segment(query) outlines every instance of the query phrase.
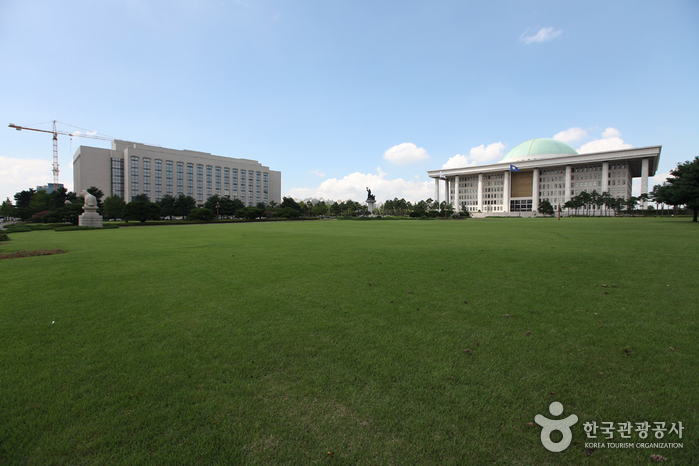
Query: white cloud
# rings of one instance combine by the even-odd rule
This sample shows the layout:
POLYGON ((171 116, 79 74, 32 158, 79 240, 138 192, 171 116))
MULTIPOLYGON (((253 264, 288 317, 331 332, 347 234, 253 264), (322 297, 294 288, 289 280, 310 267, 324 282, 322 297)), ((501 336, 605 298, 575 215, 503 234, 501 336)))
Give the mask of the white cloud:
POLYGON ((621 137, 621 133, 617 129, 610 127, 608 127, 603 133, 603 138, 621 137))
POLYGON ((582 154, 626 149, 629 149, 633 147, 630 143, 625 143, 621 137, 621 133, 615 128, 609 127, 603 133, 603 138, 591 141, 583 145, 578 149, 578 153, 582 154))
POLYGON ((402 143, 388 149, 384 154, 384 159, 396 164, 407 164, 430 158, 429 156, 424 148, 418 148, 414 143, 402 143))
POLYGON ((581 128, 577 127, 573 127, 555 134, 552 138, 563 142, 568 143, 579 140, 586 136, 588 132, 581 128))
POLYGON ((441 168, 445 169, 452 168, 461 168, 478 164, 476 163, 478 162, 469 160, 469 156, 465 155, 456 154, 456 155, 448 159, 446 163, 443 164, 441 168))
POLYGON ((317 170, 314 169, 307 172, 307 173, 320 177, 324 177, 326 174, 317 170))
POLYGON ((556 30, 552 27, 544 27, 534 34, 530 35, 526 35, 530 28, 529 28, 520 36, 519 41, 525 44, 539 43, 551 40, 561 35, 563 31, 561 30, 556 30))
POLYGON ((14 194, 27 189, 53 182, 52 167, 51 161, 39 159, 22 159, 0 156, 0 179, 2 181, 0 189, 0 203, 8 197, 14 204, 14 194))
POLYGON ((506 147, 500 142, 492 143, 487 146, 483 144, 479 146, 471 148, 468 156, 457 154, 449 159, 446 163, 442 165, 442 168, 458 168, 475 165, 479 163, 483 163, 497 159, 501 159, 504 155, 502 150, 506 147))
POLYGON ((403 180, 402 178, 388 179, 387 174, 377 167, 377 174, 369 173, 365 174, 357 172, 347 175, 341 179, 333 178, 325 180, 316 188, 290 188, 284 196, 300 199, 313 198, 324 198, 328 202, 351 199, 360 202, 367 198, 366 187, 370 188, 379 202, 395 198, 404 198, 413 202, 434 197, 434 181, 403 180))

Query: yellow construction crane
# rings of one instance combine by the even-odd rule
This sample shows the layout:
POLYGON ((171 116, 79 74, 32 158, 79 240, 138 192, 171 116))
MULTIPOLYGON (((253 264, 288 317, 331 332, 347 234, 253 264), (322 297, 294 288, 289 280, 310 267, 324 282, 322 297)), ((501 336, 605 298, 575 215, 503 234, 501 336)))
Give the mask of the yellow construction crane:
POLYGON ((113 141, 115 138, 93 134, 85 133, 81 133, 78 131, 71 132, 63 131, 57 131, 56 126, 57 121, 53 120, 53 130, 46 130, 20 126, 10 123, 8 127, 14 128, 18 131, 27 130, 54 134, 53 135, 53 173, 54 185, 58 185, 59 166, 58 159, 58 134, 74 137, 97 139, 108 141, 113 141))

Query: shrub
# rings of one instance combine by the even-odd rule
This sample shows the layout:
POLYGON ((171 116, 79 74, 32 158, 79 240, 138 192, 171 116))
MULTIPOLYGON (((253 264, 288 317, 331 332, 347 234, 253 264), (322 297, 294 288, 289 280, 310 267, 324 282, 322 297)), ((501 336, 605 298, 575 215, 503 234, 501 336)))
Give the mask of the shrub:
POLYGON ((4 231, 0 231, 0 242, 9 241, 10 239, 8 235, 4 231))
POLYGON ((11 224, 6 227, 6 230, 11 233, 20 232, 27 232, 32 231, 30 227, 24 224, 18 223, 14 224, 11 224))
POLYGON ((276 216, 279 218, 297 218, 301 216, 300 212, 290 207, 282 207, 277 211, 276 216))
POLYGON ((188 220, 211 221, 214 217, 214 213, 210 209, 204 208, 195 208, 189 212, 188 217, 187 215, 188 220))

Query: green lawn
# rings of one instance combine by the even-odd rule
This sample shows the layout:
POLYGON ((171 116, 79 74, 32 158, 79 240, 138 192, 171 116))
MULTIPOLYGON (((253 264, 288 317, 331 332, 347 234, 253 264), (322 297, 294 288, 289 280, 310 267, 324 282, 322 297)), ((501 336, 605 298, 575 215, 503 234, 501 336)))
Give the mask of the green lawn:
MULTIPOLYGON (((686 219, 599 218, 593 219, 496 219, 453 221, 334 221, 121 228, 109 230, 14 233, 0 251, 64 248, 67 254, 0 260, 0 464, 453 464, 650 464, 651 454, 662 454, 670 464, 699 463, 699 323, 699 227, 686 219), (683 436, 667 433, 662 441, 683 443, 683 449, 598 449, 588 458, 585 443, 605 440, 587 440, 582 423, 589 422, 683 422, 683 436), (546 415, 553 400, 564 404, 563 417, 577 414, 571 447, 558 454, 544 450, 534 415, 546 415)), ((632 431, 630 440, 615 438, 607 442, 651 442, 632 431)))

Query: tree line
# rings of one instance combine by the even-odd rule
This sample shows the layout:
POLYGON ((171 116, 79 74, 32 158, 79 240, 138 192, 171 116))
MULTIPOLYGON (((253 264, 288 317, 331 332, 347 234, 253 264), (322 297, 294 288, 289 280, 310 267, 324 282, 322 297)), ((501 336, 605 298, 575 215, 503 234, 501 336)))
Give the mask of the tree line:
MULTIPOLYGON (((267 217, 286 218, 337 216, 361 217, 370 215, 366 204, 351 200, 329 203, 322 201, 297 202, 289 197, 284 197, 281 205, 272 200, 269 204, 259 203, 255 206, 246 206, 238 199, 217 195, 210 196, 201 207, 197 207, 195 198, 181 194, 177 196, 167 195, 156 202, 151 202, 146 194, 138 195, 128 204, 119 196, 110 196, 102 200, 104 193, 96 187, 91 187, 86 190, 97 198, 98 212, 106 219, 119 219, 140 221, 181 218, 181 219, 209 221, 215 218, 240 218, 251 219, 267 217)), ((618 213, 625 209, 633 213, 640 202, 652 201, 676 207, 685 206, 693 211, 693 221, 696 222, 699 209, 699 155, 693 160, 678 164, 677 168, 671 171, 667 181, 654 187, 651 193, 625 199, 612 197, 609 193, 583 192, 561 206, 569 213, 587 215, 618 213)), ((75 193, 59 188, 50 193, 30 188, 14 194, 14 205, 8 197, 0 207, 0 215, 29 221, 52 223, 77 223, 82 211, 84 200, 75 193)), ((469 216, 467 211, 455 212, 451 204, 435 201, 431 198, 412 203, 404 198, 385 201, 375 209, 374 214, 386 216, 435 217, 452 217, 469 216)), ((553 214, 556 208, 547 201, 542 201, 537 208, 541 214, 553 214)))

